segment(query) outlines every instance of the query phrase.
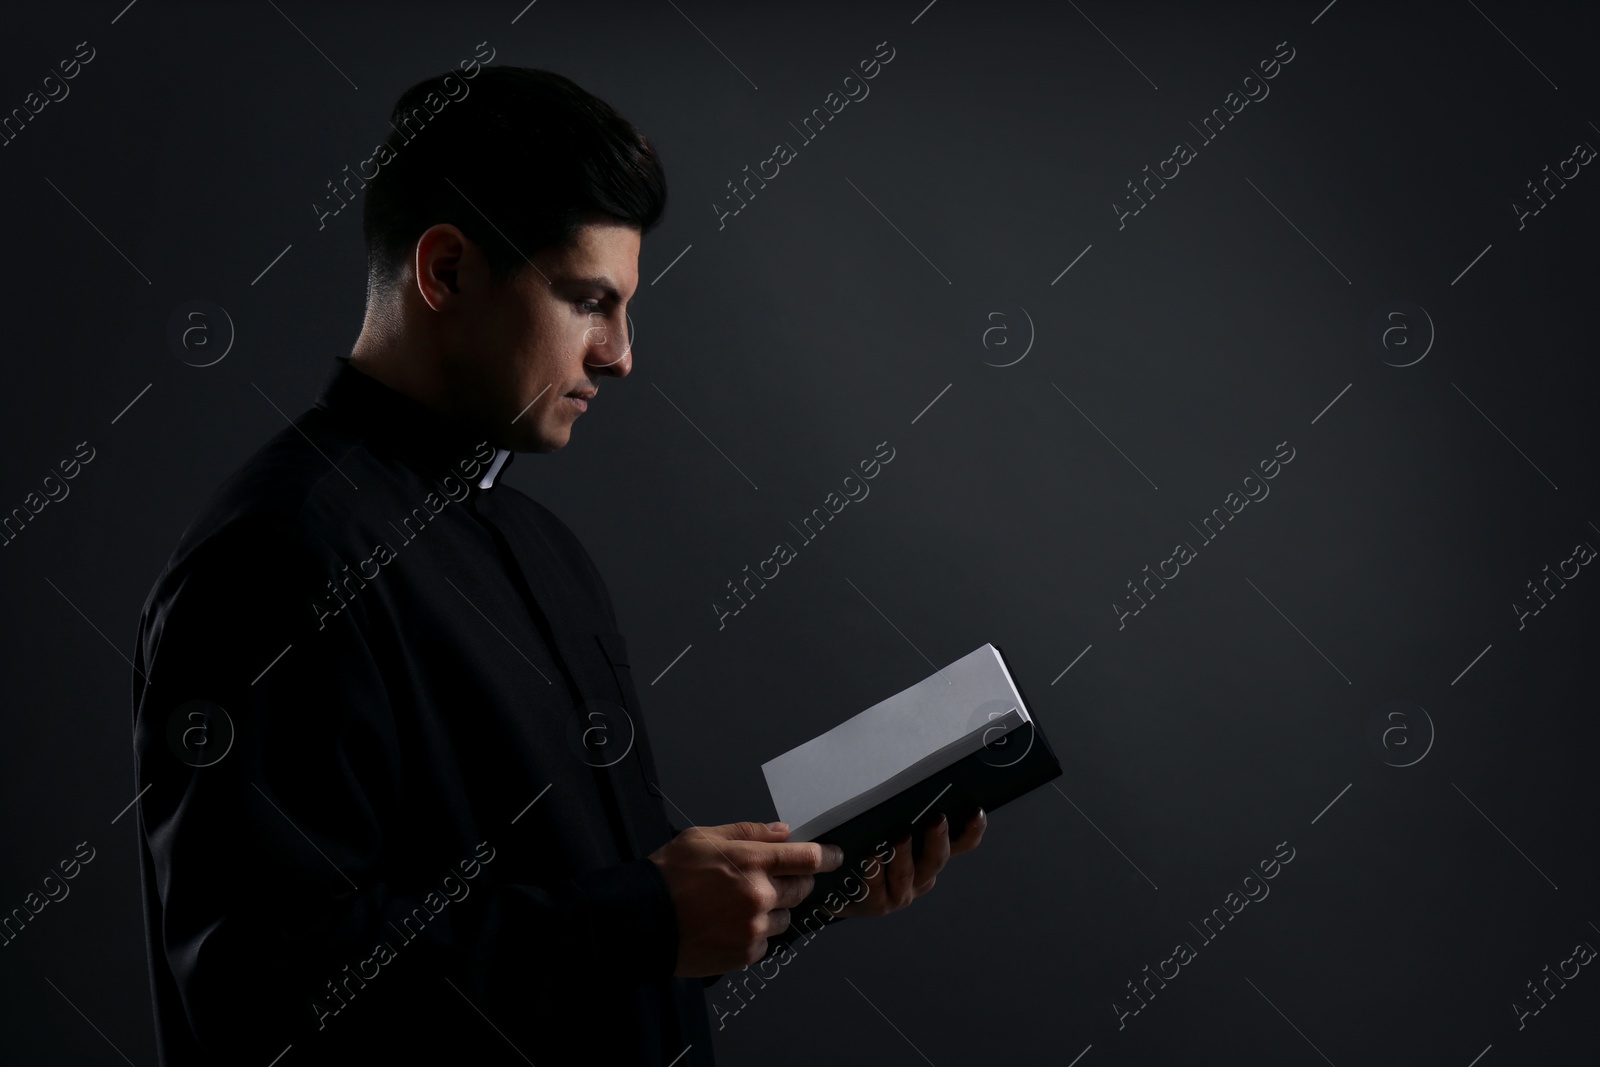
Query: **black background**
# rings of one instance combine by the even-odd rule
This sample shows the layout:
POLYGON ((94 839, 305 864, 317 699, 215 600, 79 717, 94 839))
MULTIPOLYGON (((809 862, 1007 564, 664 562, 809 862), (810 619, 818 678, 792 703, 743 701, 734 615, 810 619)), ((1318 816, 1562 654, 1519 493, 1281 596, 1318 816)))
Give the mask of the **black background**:
POLYGON ((182 530, 220 479, 311 401, 360 328, 365 276, 358 210, 316 222, 326 182, 369 155, 399 90, 492 46, 496 61, 557 69, 613 103, 660 147, 673 202, 641 253, 633 375, 607 386, 562 453, 521 456, 508 477, 572 524, 608 577, 642 684, 649 724, 678 822, 773 818, 759 764, 989 640, 1002 647, 1065 767, 1061 779, 995 814, 986 841, 908 911, 818 936, 717 1034, 719 1057, 731 1063, 1004 1063, 1543 1064, 1592 1054, 1600 981, 1586 968, 1520 1031, 1511 1003, 1583 940, 1598 944, 1593 650, 1600 584, 1587 567, 1520 631, 1512 603, 1583 540, 1598 545, 1592 320, 1599 179, 1588 166, 1520 229, 1512 204, 1581 140, 1597 146, 1593 5, 1306 3, 1214 6, 1010 3, 678 4, 205 4, 115 0, 0 15, 0 110, 9 112, 85 39, 97 55, 0 155, 7 228, 0 509, 10 511, 85 439, 96 459, 0 553, 6 709, 0 755, 0 910, 10 912, 82 840, 97 856, 0 956, 6 1062, 155 1062, 137 877, 131 755, 129 655, 141 603, 182 530), (165 339, 173 312, 196 298, 225 307, 238 336, 221 363, 188 367, 165 339), (789 529, 885 440, 896 456, 813 545, 789 529), (1282 441, 1296 457, 1211 545, 1191 530, 1282 441), (1295 857, 1213 944, 1190 930, 1283 841, 1295 857), (895 57, 811 144, 791 129, 884 40, 895 57), (1295 57, 1212 143, 1191 129, 1285 40, 1295 57), (719 631, 712 601, 785 539, 800 555, 719 631), (1111 204, 1182 139, 1198 156, 1123 229, 1111 204), (1123 629, 1112 605, 1183 540, 1199 555, 1123 629), (1185 939, 1199 956, 1120 1030, 1113 1004, 1185 939), (719 230, 715 205, 782 140, 798 157, 719 230), (1382 349, 1370 324, 1402 300, 1424 308, 1437 336, 1425 359, 1427 325, 1408 315, 1409 348, 1382 349), (1407 723, 1382 759, 1375 716, 1390 699, 1422 706, 1407 723))

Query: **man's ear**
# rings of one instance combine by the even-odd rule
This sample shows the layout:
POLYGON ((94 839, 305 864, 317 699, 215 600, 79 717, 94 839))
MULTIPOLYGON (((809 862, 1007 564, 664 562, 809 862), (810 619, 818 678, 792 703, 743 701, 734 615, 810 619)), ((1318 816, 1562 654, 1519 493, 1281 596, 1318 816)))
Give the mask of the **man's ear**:
POLYGON ((460 293, 460 272, 468 252, 469 242, 458 228, 450 224, 436 224, 424 232, 419 238, 415 247, 415 275, 420 295, 434 311, 446 310, 460 293))

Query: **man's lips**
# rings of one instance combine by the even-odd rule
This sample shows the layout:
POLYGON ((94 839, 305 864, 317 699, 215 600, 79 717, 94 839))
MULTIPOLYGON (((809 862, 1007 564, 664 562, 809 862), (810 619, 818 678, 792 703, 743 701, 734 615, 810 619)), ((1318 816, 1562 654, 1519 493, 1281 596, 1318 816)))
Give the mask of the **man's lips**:
POLYGON ((587 411, 588 401, 598 394, 596 389, 577 389, 564 395, 563 399, 567 400, 574 405, 579 412, 587 411))

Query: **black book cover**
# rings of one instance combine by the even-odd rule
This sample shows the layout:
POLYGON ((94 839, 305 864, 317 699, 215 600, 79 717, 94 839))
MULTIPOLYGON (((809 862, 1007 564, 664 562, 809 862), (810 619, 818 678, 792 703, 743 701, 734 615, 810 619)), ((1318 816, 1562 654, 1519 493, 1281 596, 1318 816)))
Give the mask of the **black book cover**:
MULTIPOLYGON (((836 827, 814 837, 817 842, 838 844, 845 854, 840 868, 816 876, 814 889, 802 904, 791 910, 791 926, 782 934, 769 939, 769 954, 804 934, 811 934, 833 920, 844 903, 863 894, 863 876, 875 870, 875 860, 888 856, 896 841, 911 832, 913 859, 921 859, 923 833, 936 823, 941 813, 949 819, 949 833, 954 838, 980 807, 988 814, 1060 776, 1061 766, 1019 686, 1018 691, 1029 708, 1030 720, 990 740, 983 748, 934 773, 836 827)), ((981 856, 981 847, 969 856, 981 856)))

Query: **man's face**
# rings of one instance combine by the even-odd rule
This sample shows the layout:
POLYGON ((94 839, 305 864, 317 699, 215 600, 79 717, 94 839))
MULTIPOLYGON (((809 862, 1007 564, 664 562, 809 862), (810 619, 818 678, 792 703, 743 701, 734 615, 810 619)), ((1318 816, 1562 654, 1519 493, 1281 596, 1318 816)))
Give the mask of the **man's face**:
POLYGON ((640 232, 627 225, 597 222, 582 226, 570 246, 542 250, 531 256, 533 266, 511 281, 485 288, 466 342, 481 414, 498 432, 499 440, 515 451, 551 452, 567 444, 575 422, 595 396, 601 378, 627 376, 632 365, 626 308, 637 287, 640 232))

